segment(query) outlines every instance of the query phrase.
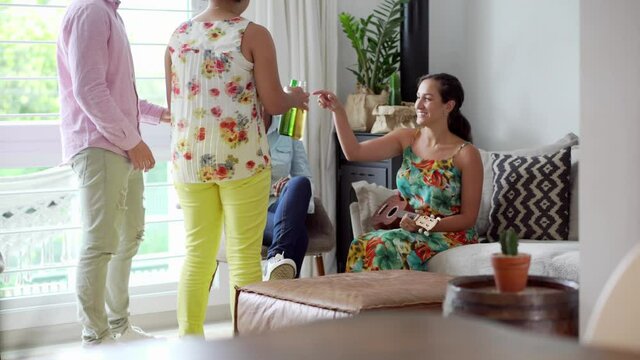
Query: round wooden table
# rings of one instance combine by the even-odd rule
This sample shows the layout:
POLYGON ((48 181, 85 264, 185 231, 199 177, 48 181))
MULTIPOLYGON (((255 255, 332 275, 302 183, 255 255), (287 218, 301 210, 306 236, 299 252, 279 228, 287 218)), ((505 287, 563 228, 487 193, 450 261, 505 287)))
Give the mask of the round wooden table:
POLYGON ((527 286, 523 291, 515 293, 502 293, 497 290, 492 274, 483 276, 474 276, 456 277, 449 282, 443 308, 443 315, 478 316, 543 333, 564 335, 576 337, 578 333, 579 300, 578 295, 578 284, 573 281, 540 276, 529 276, 527 286))

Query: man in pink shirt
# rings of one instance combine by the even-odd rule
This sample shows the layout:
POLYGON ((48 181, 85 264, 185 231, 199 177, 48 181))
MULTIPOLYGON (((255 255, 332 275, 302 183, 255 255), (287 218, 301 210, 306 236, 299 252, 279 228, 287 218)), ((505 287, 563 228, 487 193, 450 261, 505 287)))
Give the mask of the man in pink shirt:
POLYGON ((64 162, 70 163, 79 180, 83 239, 77 270, 77 293, 79 317, 83 327, 82 338, 84 346, 107 342, 143 339, 151 336, 129 323, 128 307, 129 303, 128 287, 132 258, 137 252, 144 233, 143 182, 142 172, 154 167, 155 161, 150 149, 141 138, 139 120, 154 124, 170 121, 170 114, 162 107, 138 99, 136 91, 132 55, 123 23, 117 12, 119 0, 72 0, 64 17, 57 45, 57 55, 61 108, 61 129, 64 162))

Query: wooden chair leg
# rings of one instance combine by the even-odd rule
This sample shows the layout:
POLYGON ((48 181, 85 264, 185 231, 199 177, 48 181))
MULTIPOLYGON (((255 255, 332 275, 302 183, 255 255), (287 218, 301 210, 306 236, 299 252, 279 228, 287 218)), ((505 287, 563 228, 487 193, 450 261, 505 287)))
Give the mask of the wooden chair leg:
POLYGON ((322 254, 317 254, 313 257, 315 257, 315 260, 317 272, 319 276, 324 276, 325 274, 325 272, 323 258, 322 254))
POLYGON ((220 265, 220 262, 216 260, 216 269, 213 274, 210 282, 209 289, 209 293, 212 287, 213 281, 214 283, 215 276, 220 265))

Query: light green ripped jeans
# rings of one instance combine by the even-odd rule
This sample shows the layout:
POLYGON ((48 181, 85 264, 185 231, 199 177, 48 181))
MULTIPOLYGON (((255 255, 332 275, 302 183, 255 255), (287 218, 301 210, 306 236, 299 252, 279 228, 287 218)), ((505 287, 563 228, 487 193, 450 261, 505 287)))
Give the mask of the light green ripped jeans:
POLYGON ((128 288, 132 258, 137 252, 144 235, 143 179, 142 172, 134 169, 128 159, 122 156, 101 148, 87 148, 75 155, 71 161, 71 165, 79 180, 79 191, 82 226, 82 244, 78 260, 76 285, 79 320, 83 326, 82 339, 84 343, 96 342, 113 333, 120 333, 129 325, 128 318, 129 295, 128 288))

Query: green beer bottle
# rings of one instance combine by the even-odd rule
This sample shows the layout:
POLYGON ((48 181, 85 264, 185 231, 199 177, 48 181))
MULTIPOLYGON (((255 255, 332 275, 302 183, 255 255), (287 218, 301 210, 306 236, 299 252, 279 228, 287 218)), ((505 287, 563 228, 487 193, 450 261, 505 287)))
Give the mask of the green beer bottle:
MULTIPOLYGON (((303 138, 305 125, 306 121, 307 111, 303 109, 291 108, 284 115, 281 119, 279 130, 279 134, 286 136, 292 137, 300 141, 303 138)), ((290 83, 289 87, 302 87, 304 91, 306 87, 305 81, 300 81, 293 79, 290 83)))

